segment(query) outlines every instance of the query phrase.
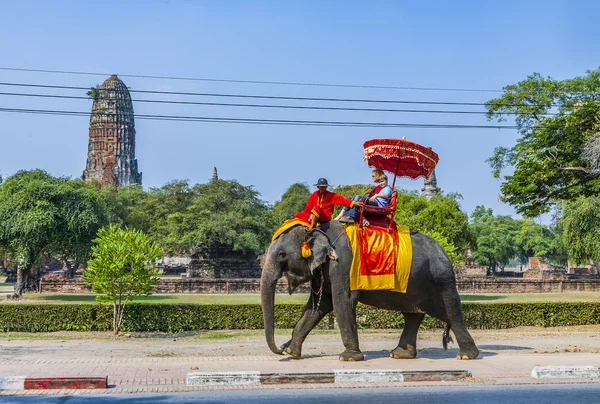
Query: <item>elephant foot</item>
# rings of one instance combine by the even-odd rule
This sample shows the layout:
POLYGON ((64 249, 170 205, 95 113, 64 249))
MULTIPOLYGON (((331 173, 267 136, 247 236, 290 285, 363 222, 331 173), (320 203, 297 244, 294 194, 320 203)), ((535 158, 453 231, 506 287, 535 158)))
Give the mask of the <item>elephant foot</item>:
POLYGON ((294 349, 291 346, 291 344, 292 340, 291 340, 281 345, 280 349, 282 349, 284 353, 288 354, 289 355, 294 359, 300 359, 301 355, 301 347, 294 349))
POLYGON ((472 347, 474 348, 468 350, 466 349, 460 349, 459 352, 456 357, 459 360, 470 360, 475 359, 479 356, 479 351, 476 347, 472 347))
POLYGON ((407 345, 406 349, 403 348, 399 346, 394 349, 390 354, 390 357, 396 359, 412 359, 416 358, 417 354, 416 347, 412 345, 407 345))
POLYGON ((363 361, 364 359, 364 355, 362 352, 358 351, 351 351, 347 350, 345 351, 339 355, 339 360, 342 361, 363 361))
POLYGON ((280 349, 284 351, 289 347, 292 341, 293 340, 290 340, 280 346, 280 349))

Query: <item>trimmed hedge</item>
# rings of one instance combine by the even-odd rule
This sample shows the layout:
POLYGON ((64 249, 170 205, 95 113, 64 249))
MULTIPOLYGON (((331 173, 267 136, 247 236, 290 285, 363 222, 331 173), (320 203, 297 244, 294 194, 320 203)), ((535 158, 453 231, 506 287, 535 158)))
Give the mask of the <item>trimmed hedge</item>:
MULTIPOLYGON (((122 331, 179 332, 201 330, 236 329, 262 329, 263 325, 261 306, 256 304, 240 305, 152 304, 130 304, 126 310, 122 331)), ((539 326, 546 327, 600 324, 600 302, 518 303, 468 303, 463 303, 463 316, 468 327, 474 329, 498 329, 522 326, 539 326)), ((112 312, 112 305, 54 304, 0 304, 0 332, 102 331, 111 330, 112 312)), ((362 329, 391 329, 402 328, 404 321, 401 313, 360 305, 357 309, 358 327, 362 329)), ((301 304, 275 305, 275 326, 280 329, 293 328, 304 308, 301 304)), ((426 315, 422 328, 441 328, 445 324, 426 315)), ((331 328, 333 324, 333 314, 318 324, 321 329, 331 328)))

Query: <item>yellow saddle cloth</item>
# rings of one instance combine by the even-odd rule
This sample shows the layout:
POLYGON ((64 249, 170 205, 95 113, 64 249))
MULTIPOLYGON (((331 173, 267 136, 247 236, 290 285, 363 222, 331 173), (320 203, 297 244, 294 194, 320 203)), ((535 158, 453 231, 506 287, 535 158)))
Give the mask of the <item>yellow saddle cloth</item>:
POLYGON ((293 219, 289 219, 285 221, 284 222, 274 233, 272 237, 272 242, 276 240, 280 235, 291 228, 296 226, 298 225, 306 227, 310 227, 310 223, 300 219, 295 218, 293 219))
POLYGON ((356 225, 344 226, 353 252, 353 258, 350 273, 350 290, 389 290, 402 293, 406 293, 407 286, 411 268, 412 258, 412 244, 410 236, 410 229, 406 226, 396 226, 396 231, 388 232, 367 227, 360 228, 356 225))

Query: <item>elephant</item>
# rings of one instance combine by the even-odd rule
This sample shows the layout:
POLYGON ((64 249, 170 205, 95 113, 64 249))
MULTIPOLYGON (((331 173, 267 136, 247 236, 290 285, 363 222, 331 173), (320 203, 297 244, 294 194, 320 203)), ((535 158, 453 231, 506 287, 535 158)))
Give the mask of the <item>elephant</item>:
POLYGON ((456 287, 456 280, 452 265, 444 249, 431 236, 411 230, 413 256, 406 294, 386 290, 372 291, 359 290, 351 291, 349 274, 353 253, 342 223, 331 221, 309 231, 303 226, 292 227, 272 242, 268 248, 261 275, 261 300, 266 341, 269 348, 274 354, 287 354, 296 359, 301 358, 302 344, 312 329, 332 310, 335 314, 345 349, 339 356, 339 361, 363 361, 364 356, 359 347, 356 312, 358 302, 378 308, 401 311, 406 321, 397 346, 389 355, 396 359, 409 359, 417 357, 417 334, 425 313, 440 320, 447 324, 443 337, 444 348, 450 339, 449 332, 451 328, 459 347, 458 359, 474 359, 478 357, 479 351, 467 329, 462 316, 461 300, 456 287), (314 292, 322 289, 317 306, 312 294, 293 330, 291 339, 279 348, 274 342, 274 301, 276 284, 284 275, 287 279, 290 296, 299 285, 310 282, 314 292), (300 248, 305 241, 310 245, 312 253, 310 257, 304 259, 300 248))

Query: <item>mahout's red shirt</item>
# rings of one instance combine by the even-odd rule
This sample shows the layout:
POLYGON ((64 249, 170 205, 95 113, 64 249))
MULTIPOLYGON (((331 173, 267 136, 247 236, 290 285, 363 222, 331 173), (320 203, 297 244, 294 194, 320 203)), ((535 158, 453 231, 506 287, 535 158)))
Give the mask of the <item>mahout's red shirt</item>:
POLYGON ((341 205, 349 207, 353 207, 355 203, 354 201, 341 195, 331 192, 327 190, 321 194, 318 190, 311 194, 303 211, 296 214, 294 217, 308 221, 311 213, 317 217, 319 223, 324 223, 330 221, 333 214, 334 208, 337 205, 341 205))

